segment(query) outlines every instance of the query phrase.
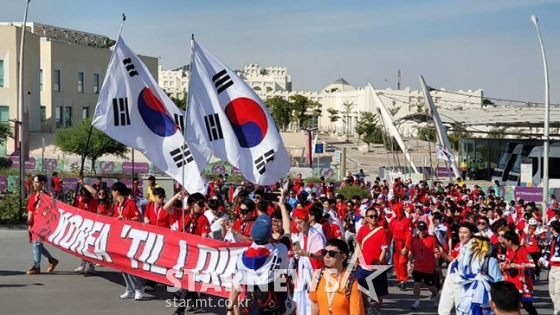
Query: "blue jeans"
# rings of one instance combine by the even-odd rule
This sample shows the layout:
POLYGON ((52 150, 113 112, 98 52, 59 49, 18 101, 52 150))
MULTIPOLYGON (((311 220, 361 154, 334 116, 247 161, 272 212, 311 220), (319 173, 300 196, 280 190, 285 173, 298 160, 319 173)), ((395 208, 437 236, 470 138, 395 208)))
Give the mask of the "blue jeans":
POLYGON ((136 291, 144 291, 143 289, 142 279, 127 273, 122 273, 126 286, 126 291, 129 292, 133 293, 136 291))
POLYGON ((41 259, 41 255, 45 256, 50 262, 53 258, 49 252, 46 249, 43 244, 43 243, 37 241, 33 241, 33 252, 34 262, 33 267, 38 268, 40 268, 41 259))

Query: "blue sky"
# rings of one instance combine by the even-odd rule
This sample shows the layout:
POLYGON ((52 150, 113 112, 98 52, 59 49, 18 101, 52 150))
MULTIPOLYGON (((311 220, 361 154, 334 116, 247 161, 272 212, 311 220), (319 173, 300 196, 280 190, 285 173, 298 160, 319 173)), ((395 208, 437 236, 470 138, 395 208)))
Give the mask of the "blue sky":
MULTIPOLYGON (((288 67, 295 90, 319 90, 341 76, 355 86, 363 86, 370 81, 376 88, 395 87, 397 70, 402 69, 402 87, 419 88, 418 75, 423 75, 429 85, 437 88, 456 89, 484 89, 487 96, 497 98, 527 100, 542 102, 544 98, 542 58, 535 29, 529 18, 532 13, 538 16, 549 64, 552 102, 560 104, 560 36, 560 25, 557 21, 560 13, 560 0, 408 0, 321 1, 317 0, 295 1, 226 1, 218 0, 196 1, 172 0, 153 1, 141 0, 31 0, 28 20, 53 25, 116 37, 122 12, 128 16, 122 36, 136 53, 161 57, 160 63, 167 69, 180 66, 189 62, 189 40, 192 32, 201 44, 232 68, 239 68, 248 63, 288 67)), ((21 21, 25 0, 1 0, 0 21, 21 21)))

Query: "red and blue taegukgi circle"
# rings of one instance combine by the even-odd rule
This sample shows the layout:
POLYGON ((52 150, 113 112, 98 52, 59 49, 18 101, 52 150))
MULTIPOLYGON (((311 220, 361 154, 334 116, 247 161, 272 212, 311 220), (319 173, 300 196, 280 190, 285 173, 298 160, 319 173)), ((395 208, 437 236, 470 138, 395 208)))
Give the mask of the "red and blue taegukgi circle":
POLYGON ((268 122, 267 117, 261 106, 257 102, 249 98, 241 97, 233 100, 226 106, 225 111, 241 147, 246 148, 252 148, 260 144, 266 135, 268 128, 268 122))
POLYGON ((144 122, 149 129, 158 136, 165 137, 173 135, 177 130, 177 126, 167 113, 163 105, 160 101, 149 88, 145 87, 139 94, 138 99, 138 110, 144 122))

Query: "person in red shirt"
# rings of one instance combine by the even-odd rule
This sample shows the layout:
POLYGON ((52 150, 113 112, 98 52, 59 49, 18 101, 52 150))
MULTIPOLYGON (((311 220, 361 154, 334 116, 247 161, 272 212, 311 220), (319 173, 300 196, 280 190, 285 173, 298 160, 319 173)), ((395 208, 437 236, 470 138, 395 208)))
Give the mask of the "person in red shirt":
MULTIPOLYGON (((128 198, 129 190, 123 182, 115 182, 110 189, 115 203, 113 212, 117 220, 141 221, 141 214, 135 202, 128 198)), ((142 283, 142 279, 133 275, 122 272, 122 273, 126 286, 126 291, 119 297, 122 299, 128 299, 133 298, 136 300, 141 300, 144 292, 144 287, 142 283)))
POLYGON ((168 211, 166 211, 163 209, 165 197, 165 191, 163 188, 159 187, 152 190, 152 194, 154 195, 155 201, 148 203, 145 208, 144 219, 144 223, 153 225, 164 228, 170 228, 171 222, 171 217, 168 211))
MULTIPOLYGON (((187 210, 185 215, 181 220, 185 223, 178 225, 183 232, 200 236, 204 238, 209 237, 210 231, 211 233, 210 224, 207 218, 204 214, 206 198, 200 193, 189 194, 187 201, 187 210)), ((186 304, 191 307, 186 311, 189 313, 198 313, 203 311, 200 307, 200 297, 199 292, 191 291, 186 289, 182 289, 175 293, 175 297, 181 301, 189 301, 185 304, 180 303, 174 314, 185 314, 186 304)), ((178 200, 184 196, 183 192, 179 192, 165 204, 164 209, 174 211, 172 206, 178 200)), ((177 210, 178 215, 182 213, 177 210)))
POLYGON ((104 189, 103 189, 98 192, 98 204, 97 213, 100 215, 109 216, 113 216, 113 209, 111 199, 109 196, 108 190, 104 189))
POLYGON ((410 219, 406 217, 401 203, 397 203, 392 208, 395 215, 395 218, 390 221, 389 230, 392 232, 394 241, 393 256, 393 263, 397 280, 399 283, 399 287, 401 291, 405 290, 409 275, 407 271, 406 266, 408 256, 408 252, 411 246, 412 240, 412 224, 410 219))
POLYGON ((31 231, 34 221, 34 217, 40 202, 40 196, 49 194, 45 192, 45 185, 47 181, 47 177, 44 175, 38 175, 33 178, 33 184, 34 192, 29 197, 27 206, 28 216, 27 224, 30 235, 30 241, 32 243, 34 262, 32 268, 27 271, 26 275, 40 274, 41 255, 45 256, 49 260, 49 265, 47 269, 47 273, 52 273, 59 262, 57 259, 53 258, 43 244, 44 240, 39 236, 35 234, 31 235, 31 231))
POLYGON ((58 173, 57 172, 53 172, 52 174, 51 185, 53 195, 53 199, 54 198, 58 200, 62 200, 63 192, 62 185, 62 181, 63 179, 58 177, 58 173))
MULTIPOLYGON (((542 238, 540 237, 546 235, 546 230, 542 229, 538 229, 538 221, 534 218, 528 219, 528 226, 522 233, 520 239, 520 246, 525 247, 536 263, 542 255, 540 246, 542 238)), ((541 267, 536 264, 533 275, 533 280, 540 280, 540 275, 541 267)))
MULTIPOLYGON (((83 183, 83 179, 78 178, 78 184, 82 186, 76 199, 76 207, 82 210, 94 213, 97 213, 98 209, 98 199, 97 190, 93 187, 89 185, 83 183)), ((82 260, 80 265, 74 271, 78 273, 82 273, 86 276, 95 273, 95 267, 93 262, 86 260, 82 260)))
POLYGON ((348 209, 346 204, 344 201, 345 197, 343 195, 339 194, 337 194, 335 198, 336 199, 335 208, 337 213, 340 218, 345 218, 346 216, 347 209, 348 209))
POLYGON ((26 198, 33 190, 33 180, 31 174, 27 174, 25 183, 26 193, 26 198))
POLYGON ((531 270, 535 267, 535 262, 525 247, 520 246, 519 237, 514 231, 506 231, 503 237, 508 248, 506 256, 507 256, 506 262, 500 266, 504 275, 505 280, 513 283, 516 287, 521 295, 521 302, 524 309, 531 315, 538 315, 538 314, 532 302, 534 300, 533 293, 533 283, 531 274, 532 274, 531 270))
POLYGON ((256 206, 254 202, 249 199, 245 199, 241 205, 240 203, 239 210, 240 218, 235 221, 230 229, 231 233, 242 241, 251 241, 250 234, 251 228, 255 221, 257 216, 255 213, 256 206))
MULTIPOLYGON (((386 230, 378 224, 378 213, 374 208, 370 208, 365 211, 364 221, 365 225, 360 228, 356 237, 357 248, 359 246, 363 256, 357 269, 356 274, 356 278, 361 286, 365 288, 369 288, 368 280, 366 279, 377 270, 371 267, 374 265, 386 265, 386 261, 389 244, 388 236, 386 230)), ((373 287, 378 297, 378 300, 374 307, 379 312, 383 301, 383 297, 388 295, 388 288, 387 271, 380 274, 372 280, 373 287)), ((364 305, 373 305, 373 301, 368 301, 368 296, 364 294, 364 305)))
MULTIPOLYGON (((419 299, 422 282, 427 285, 433 296, 437 296, 438 291, 435 285, 436 275, 439 271, 440 265, 439 267, 437 256, 439 252, 436 238, 433 236, 428 234, 428 227, 426 223, 420 220, 417 224, 418 235, 413 238, 412 243, 411 250, 408 256, 408 271, 411 272, 414 279, 414 286, 413 290, 414 300, 412 308, 416 310, 420 309, 420 303, 419 299)), ((438 300, 434 298, 434 307, 438 306, 438 300)))

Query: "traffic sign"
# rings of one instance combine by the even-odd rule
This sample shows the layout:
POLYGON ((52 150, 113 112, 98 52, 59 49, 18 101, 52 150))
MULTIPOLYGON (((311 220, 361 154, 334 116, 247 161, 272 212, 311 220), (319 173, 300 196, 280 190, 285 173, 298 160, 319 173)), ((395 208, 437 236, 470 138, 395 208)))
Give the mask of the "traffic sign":
POLYGON ((324 145, 322 143, 318 143, 316 144, 315 145, 315 150, 314 152, 318 154, 320 154, 324 153, 324 145))

